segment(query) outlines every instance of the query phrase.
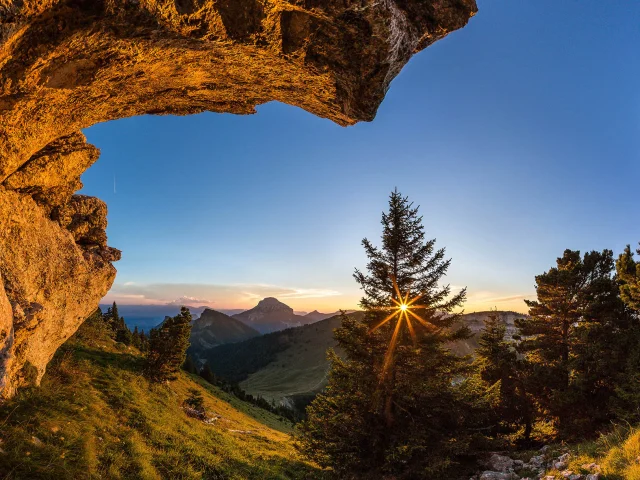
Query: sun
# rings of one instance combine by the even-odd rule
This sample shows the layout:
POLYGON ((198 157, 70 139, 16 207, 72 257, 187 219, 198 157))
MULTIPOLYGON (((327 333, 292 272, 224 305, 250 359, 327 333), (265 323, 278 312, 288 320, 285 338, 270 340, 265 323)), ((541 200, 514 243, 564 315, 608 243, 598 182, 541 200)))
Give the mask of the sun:
POLYGON ((411 293, 409 289, 404 295, 401 293, 396 280, 392 277, 393 284, 395 295, 389 296, 391 301, 389 306, 380 308, 383 310, 390 311, 389 315, 369 330, 369 333, 373 333, 379 328, 393 319, 397 320, 385 357, 380 380, 382 382, 393 361, 393 355, 395 350, 398 337, 403 325, 406 325, 412 340, 415 348, 417 345, 417 338, 414 326, 412 322, 412 318, 420 324, 429 330, 434 329, 434 326, 412 311, 416 307, 415 304, 423 295, 417 295, 410 298, 411 293))

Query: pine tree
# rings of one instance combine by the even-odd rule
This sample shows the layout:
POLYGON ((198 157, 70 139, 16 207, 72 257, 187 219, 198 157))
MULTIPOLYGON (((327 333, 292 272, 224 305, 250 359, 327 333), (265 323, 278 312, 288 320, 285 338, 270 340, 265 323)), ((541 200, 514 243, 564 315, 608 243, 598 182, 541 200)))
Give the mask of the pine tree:
POLYGON ((149 348, 149 341, 144 331, 140 331, 139 336, 140 346, 139 348, 141 352, 148 352, 149 348))
POLYGON ((365 238, 363 244, 369 260, 366 274, 356 270, 354 276, 364 292, 361 304, 366 313, 364 321, 344 314, 341 327, 334 332, 337 342, 347 357, 343 359, 330 352, 331 369, 327 389, 314 400, 307 410, 308 418, 299 426, 299 444, 301 449, 321 465, 332 467, 341 478, 380 478, 386 473, 400 478, 433 478, 448 467, 456 455, 468 447, 468 426, 479 418, 464 380, 469 368, 466 360, 455 356, 446 346, 449 342, 469 337, 468 329, 455 327, 459 317, 450 313, 464 302, 465 290, 453 295, 449 286, 439 285, 450 264, 443 249, 435 250, 435 240, 426 240, 422 220, 416 208, 396 190, 390 196, 388 213, 382 213, 382 245, 379 249, 365 238))
MULTIPOLYGON (((633 310, 640 313, 640 262, 636 262, 632 251, 630 245, 627 245, 624 251, 619 257, 616 263, 616 269, 620 284, 620 293, 623 301, 633 310)), ((635 251, 640 255, 640 249, 635 251)))
POLYGON ((134 327, 134 331, 132 332, 132 336, 131 345, 132 345, 137 348, 140 349, 141 345, 140 336, 137 325, 135 326, 134 327))
POLYGON ((182 367, 186 372, 193 374, 198 374, 198 370, 195 363, 190 355, 187 355, 184 363, 182 367))
POLYGON ((186 351, 189 345, 189 340, 191 328, 191 316, 190 312, 186 307, 182 307, 180 312, 177 316, 168 318, 158 327, 151 330, 149 341, 149 350, 147 354, 147 373, 150 378, 157 381, 162 381, 174 378, 186 358, 186 351))
POLYGON ((540 405, 556 423, 562 436, 578 435, 584 432, 594 432, 598 425, 610 420, 611 414, 608 406, 615 389, 615 379, 625 360, 621 350, 626 332, 633 326, 618 294, 618 284, 612 273, 614 268, 613 255, 610 250, 586 253, 582 259, 578 251, 565 250, 563 257, 557 259, 557 266, 536 277, 537 301, 527 301, 530 317, 518 320, 517 324, 523 338, 518 347, 531 366, 529 382, 534 386, 540 405))
POLYGON ((529 440, 532 430, 534 418, 534 408, 533 399, 527 388, 525 371, 527 366, 523 360, 519 358, 513 341, 509 341, 506 337, 506 325, 497 312, 491 312, 488 317, 478 340, 478 347, 475 353, 476 357, 475 366, 482 380, 487 383, 489 389, 499 388, 495 420, 501 425, 506 432, 513 431, 515 427, 524 426, 523 436, 525 441, 529 440))
POLYGON ((122 316, 119 323, 120 324, 118 329, 116 332, 116 336, 115 338, 117 342, 120 342, 126 345, 131 345, 133 342, 133 337, 132 333, 126 325, 122 316))
POLYGON ((208 363, 207 361, 201 369, 199 373, 200 377, 201 377, 208 382, 215 385, 216 383, 215 375, 213 373, 208 363))
POLYGON ((112 306, 108 308, 106 315, 107 320, 111 327, 112 331, 116 334, 119 328, 120 317, 118 309, 116 302, 113 302, 112 306))

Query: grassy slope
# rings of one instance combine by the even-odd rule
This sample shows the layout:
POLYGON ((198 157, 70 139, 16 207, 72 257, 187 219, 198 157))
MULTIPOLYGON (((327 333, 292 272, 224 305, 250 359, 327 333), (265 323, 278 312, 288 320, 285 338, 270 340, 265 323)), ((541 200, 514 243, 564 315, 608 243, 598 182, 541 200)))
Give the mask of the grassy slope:
POLYGON ((311 325, 294 329, 292 333, 294 337, 286 350, 279 352, 273 361, 253 374, 240 383, 241 388, 254 395, 260 395, 268 400, 274 399, 278 401, 284 397, 300 394, 315 393, 325 387, 328 367, 326 350, 330 348, 335 348, 335 341, 333 337, 333 330, 341 325, 341 317, 337 316, 311 325))
POLYGON ((22 392, 17 398, 0 407, 0 478, 15 479, 109 478, 144 479, 293 479, 322 478, 322 472, 305 462, 293 448, 289 432, 291 427, 271 414, 227 395, 197 378, 181 373, 175 381, 153 386, 141 374, 143 359, 133 351, 120 352, 110 339, 79 336, 66 343, 51 364, 40 388, 22 392), (180 406, 191 387, 203 392, 208 413, 222 418, 211 426, 187 416, 180 406))

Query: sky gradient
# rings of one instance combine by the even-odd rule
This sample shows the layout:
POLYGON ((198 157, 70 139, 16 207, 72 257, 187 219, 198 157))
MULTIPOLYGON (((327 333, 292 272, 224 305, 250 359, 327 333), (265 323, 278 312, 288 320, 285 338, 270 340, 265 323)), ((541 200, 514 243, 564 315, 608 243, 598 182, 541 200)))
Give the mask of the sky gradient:
POLYGON ((131 304, 180 302, 206 304, 214 308, 251 308, 261 297, 274 296, 298 310, 355 308, 361 295, 352 276, 354 268, 364 268, 366 260, 360 242, 365 236, 377 243, 381 232, 380 217, 390 192, 396 187, 422 208, 427 235, 453 259, 447 280, 455 289, 468 286, 467 312, 491 309, 526 311, 523 299, 534 295, 534 276, 550 268, 566 248, 585 250, 612 248, 618 254, 626 244, 640 241, 638 214, 638 180, 640 172, 640 57, 637 52, 640 41, 640 2, 479 0, 479 13, 464 27, 414 57, 395 80, 374 121, 344 128, 287 105, 271 103, 259 107, 257 116, 206 113, 188 117, 137 117, 93 126, 84 133, 103 152, 98 162, 83 175, 84 193, 102 198, 109 205, 109 244, 124 251, 115 284, 105 300, 131 304))

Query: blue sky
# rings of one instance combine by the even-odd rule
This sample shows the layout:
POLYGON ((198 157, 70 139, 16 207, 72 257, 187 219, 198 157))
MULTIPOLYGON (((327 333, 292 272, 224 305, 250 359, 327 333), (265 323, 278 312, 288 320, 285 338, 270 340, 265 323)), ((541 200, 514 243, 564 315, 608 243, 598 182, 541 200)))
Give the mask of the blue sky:
POLYGON ((610 248, 617 252, 640 239, 638 180, 640 172, 640 57, 637 52, 640 41, 640 2, 478 0, 480 12, 464 27, 414 57, 396 79, 373 122, 344 128, 287 105, 272 103, 260 106, 256 115, 246 116, 207 113, 188 117, 137 117, 93 126, 84 133, 102 151, 101 159, 83 175, 84 193, 106 200, 109 208, 109 244, 124 251, 115 285, 106 299, 127 303, 163 303, 190 296, 217 308, 249 308, 262 296, 274 295, 298 310, 331 310, 355 307, 361 295, 351 275, 355 267, 364 268, 365 259, 360 242, 363 237, 379 240, 380 215, 394 186, 421 206, 426 230, 453 260, 447 281, 456 288, 468 286, 467 312, 491 308, 525 310, 523 300, 534 293, 534 276, 548 269, 565 248, 585 250, 610 248))

